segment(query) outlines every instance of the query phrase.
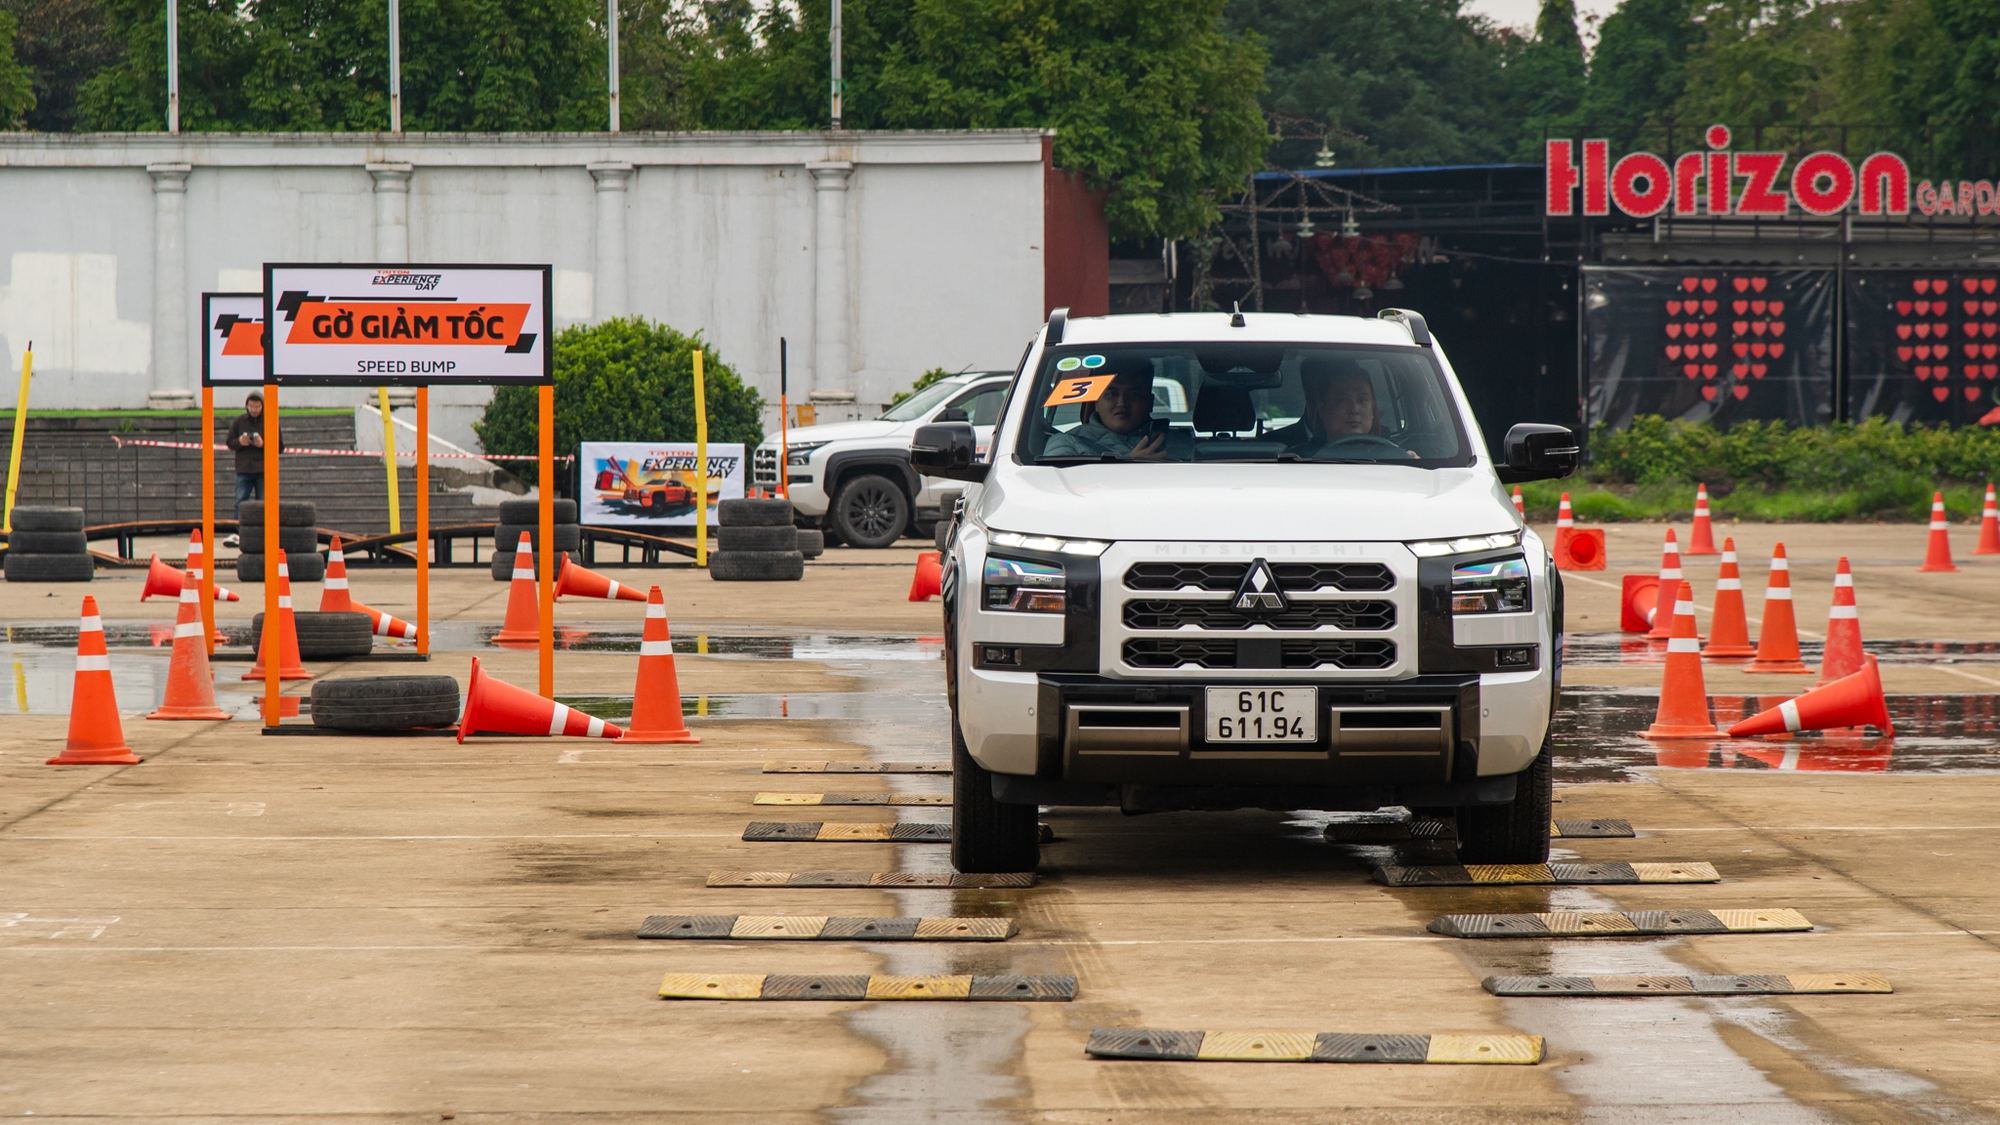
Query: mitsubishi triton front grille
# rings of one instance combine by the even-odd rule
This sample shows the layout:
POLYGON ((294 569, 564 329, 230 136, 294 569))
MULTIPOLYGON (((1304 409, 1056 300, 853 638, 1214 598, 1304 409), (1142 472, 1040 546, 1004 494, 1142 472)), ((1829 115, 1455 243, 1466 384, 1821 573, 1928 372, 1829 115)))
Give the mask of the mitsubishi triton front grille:
POLYGON ((1348 631, 1384 632, 1394 629, 1397 611, 1393 602, 1381 600, 1323 601, 1293 601, 1288 609, 1274 615, 1255 617, 1233 610, 1228 602, 1205 600, 1135 599, 1124 603, 1123 620, 1128 628, 1145 631, 1188 629, 1232 631, 1248 630, 1254 623, 1264 624, 1275 630, 1306 631, 1327 627, 1348 631))
POLYGON ((1396 643, 1380 639, 1306 639, 1136 638, 1125 641, 1122 653, 1125 663, 1135 668, 1170 669, 1192 666, 1207 669, 1266 667, 1299 670, 1334 668, 1346 670, 1386 669, 1396 662, 1396 643))
POLYGON ((776 448, 759 447, 753 451, 753 484, 757 487, 777 488, 778 483, 777 452, 776 448))
MULTIPOLYGON (((1127 568, 1124 577, 1125 588, 1141 591, 1175 591, 1189 588, 1212 592, 1234 592, 1243 581, 1251 564, 1247 562, 1138 562, 1127 568)), ((1277 562, 1270 565, 1282 591, 1289 593, 1328 590, 1357 593, 1387 591, 1395 587, 1395 576, 1385 565, 1369 562, 1333 563, 1299 563, 1277 562)))

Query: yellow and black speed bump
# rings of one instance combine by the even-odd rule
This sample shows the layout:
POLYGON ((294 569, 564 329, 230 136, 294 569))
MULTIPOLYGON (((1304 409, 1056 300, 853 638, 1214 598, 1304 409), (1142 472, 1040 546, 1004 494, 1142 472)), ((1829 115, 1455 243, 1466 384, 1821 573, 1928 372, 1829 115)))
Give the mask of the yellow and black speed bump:
POLYGON ((1454 1035, 1323 1033, 1276 1031, 1190 1031, 1095 1028, 1086 1045, 1086 1053, 1101 1058, 1196 1061, 1235 1061, 1446 1064, 1537 1064, 1545 1057, 1541 1035, 1454 1035))
POLYGON ((1848 974, 1637 976, 1489 976, 1481 982, 1487 992, 1500 996, 1613 996, 1620 997, 1666 995, 1699 996, 1787 994, 1892 993, 1894 988, 1879 973, 1848 974))
POLYGON ((765 872, 728 870, 711 872, 706 885, 710 887, 801 887, 856 888, 862 887, 1009 888, 1030 887, 1036 884, 1036 872, 973 874, 942 871, 888 872, 765 872))
MULTIPOLYGON (((1388 822, 1330 822, 1324 830, 1325 837, 1331 841, 1360 843, 1417 840, 1449 841, 1456 837, 1455 825, 1449 820, 1429 818, 1414 818, 1407 820, 1388 822)), ((1550 838, 1633 838, 1635 833, 1629 821, 1618 819, 1570 820, 1552 821, 1550 838)))
POLYGON ((1697 910, 1574 913, 1463 914, 1439 916, 1426 928, 1431 932, 1451 937, 1470 938, 1616 937, 1700 934, 1801 932, 1812 930, 1812 924, 1795 909, 1782 908, 1757 910, 1697 910))
POLYGON ((663 1000, 849 1000, 1070 1001, 1076 999, 1077 979, 1069 975, 973 975, 897 976, 667 973, 658 992, 663 1000))
MULTIPOLYGON (((742 840, 754 842, 862 842, 951 843, 951 824, 931 822, 753 822, 745 828, 742 840)), ((1054 841, 1053 829, 1046 823, 1038 825, 1041 844, 1054 841)))
POLYGON ((953 803, 950 794, 913 794, 891 793, 865 794, 839 794, 772 792, 759 792, 752 803, 759 806, 830 806, 837 805, 860 806, 947 807, 953 803))
POLYGON ((1602 818, 1585 820, 1570 819, 1553 821, 1551 838, 1631 838, 1636 835, 1629 820, 1602 818))
POLYGON ((1720 876, 1712 865, 1705 862, 1687 863, 1562 863, 1531 865, 1510 865, 1382 866, 1373 871, 1374 881, 1390 886, 1563 885, 1687 884, 1720 882, 1720 876))
POLYGON ((829 761, 793 762, 772 760, 764 763, 762 772, 772 774, 951 774, 951 766, 945 763, 875 762, 849 762, 829 761))
POLYGON ((883 917, 658 915, 648 917, 636 935, 640 938, 718 940, 1002 941, 1014 935, 1017 929, 1012 919, 964 917, 883 917))

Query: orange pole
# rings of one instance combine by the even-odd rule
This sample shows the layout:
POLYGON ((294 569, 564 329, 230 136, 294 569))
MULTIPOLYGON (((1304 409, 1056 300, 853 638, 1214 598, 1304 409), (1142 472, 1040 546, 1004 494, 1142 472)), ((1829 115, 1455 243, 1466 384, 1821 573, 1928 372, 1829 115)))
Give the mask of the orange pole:
POLYGON ((554 385, 539 386, 539 533, 540 539, 538 585, 540 613, 540 637, 539 682, 540 694, 547 699, 554 699, 553 667, 554 537, 553 505, 555 482, 553 449, 554 413, 554 385))
POLYGON ((415 492, 417 568, 417 646, 419 654, 428 656, 430 649, 428 626, 428 609, 431 548, 429 509, 428 435, 428 386, 420 386, 416 390, 417 459, 415 469, 415 492))
POLYGON ((280 498, 279 463, 280 435, 278 419, 279 395, 277 384, 266 384, 264 388, 263 436, 264 569, 265 610, 261 651, 265 654, 265 688, 263 715, 266 727, 276 727, 280 721, 280 674, 283 665, 279 605, 278 565, 284 557, 280 535, 280 498))
POLYGON ((215 459, 213 441, 214 419, 214 395, 212 386, 202 386, 201 454, 202 466, 202 523, 203 573, 200 586, 201 612, 206 650, 212 657, 214 650, 214 612, 213 605, 216 565, 215 506, 214 492, 215 476, 215 459))

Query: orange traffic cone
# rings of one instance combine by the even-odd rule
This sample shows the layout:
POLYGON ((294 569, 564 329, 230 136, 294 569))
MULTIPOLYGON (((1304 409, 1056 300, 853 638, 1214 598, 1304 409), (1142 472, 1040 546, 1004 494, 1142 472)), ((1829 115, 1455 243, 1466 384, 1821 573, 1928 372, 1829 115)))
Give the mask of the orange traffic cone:
POLYGON ((1622 575, 1621 588, 1621 628, 1622 632, 1646 633, 1651 629, 1655 618, 1661 587, 1657 575, 1622 575))
POLYGON ((217 706, 211 669, 204 640, 198 581, 191 568, 184 578, 167 686, 161 707, 146 717, 151 720, 227 720, 231 715, 217 706))
POLYGON ((1741 587, 1740 574, 1732 536, 1726 537, 1721 554, 1720 571, 1716 586, 1711 640, 1703 650, 1703 656, 1708 659, 1754 657, 1757 650, 1749 643, 1746 612, 1741 587))
POLYGON ((933 596, 941 594, 941 553, 934 551, 920 552, 908 597, 910 602, 923 602, 933 596))
POLYGON ((1642 735, 1650 739, 1720 737, 1720 732, 1710 721, 1695 624, 1692 587, 1682 580, 1671 587, 1677 591, 1673 604, 1671 636, 1668 641, 1662 689, 1655 722, 1642 735))
MULTIPOLYGON (((209 553, 203 544, 201 530, 197 527, 191 531, 187 562, 189 571, 195 579, 198 588, 204 577, 204 569, 209 553)), ((213 588, 213 600, 218 601, 236 602, 241 600, 240 595, 217 584, 213 588)))
POLYGON ((1699 483, 1697 493, 1689 544, 1686 554, 1692 556, 1713 556, 1718 554, 1713 541, 1708 495, 1704 483, 1699 483))
POLYGON ((492 639, 493 643, 505 646, 538 644, 540 636, 539 602, 532 560, 533 555, 529 532, 522 532, 514 559, 507 609, 503 627, 492 639))
POLYGON ((1848 559, 1844 556, 1838 560, 1820 678, 1817 685, 1825 686, 1859 671, 1863 663, 1863 648, 1854 587, 1848 559))
POLYGON ((1954 565, 1951 557, 1944 506, 1941 492, 1935 492, 1932 506, 1926 559, 1920 568, 1920 572, 1955 572, 1959 569, 1954 565))
POLYGON ((83 598, 76 667, 66 748, 58 757, 47 760, 48 765, 136 764, 141 761, 125 743, 117 707, 100 612, 93 595, 83 598))
POLYGON ((352 611, 352 607, 341 539, 337 534, 331 539, 322 586, 322 599, 319 612, 335 612, 352 611))
POLYGON ((1518 485, 1513 487, 1511 500, 1519 515, 1525 520, 1525 513, 1524 500, 1521 489, 1518 485))
POLYGON ((1788 561, 1785 545, 1780 541, 1775 546, 1768 577, 1756 658, 1743 670, 1750 673, 1810 674, 1812 670, 1801 662, 1789 575, 1788 561))
POLYGON ((413 624, 349 598, 348 611, 364 613, 370 618, 373 635, 398 639, 415 640, 417 636, 417 627, 413 624))
POLYGON ((1573 511, 1569 494, 1565 492, 1560 496, 1556 526, 1555 539, 1552 552, 1559 565, 1569 557, 1569 542, 1574 530, 1574 522, 1573 511))
POLYGON ((700 741, 686 726, 661 590, 654 584, 649 594, 640 652, 640 661, 629 728, 617 740, 622 742, 643 743, 696 743, 700 741))
POLYGON ((566 594, 596 598, 646 602, 646 597, 633 588, 619 583, 593 571, 571 560, 567 552, 561 553, 554 596, 558 599, 566 594))
POLYGON ((1980 535, 1975 551, 1976 555, 2000 554, 2000 502, 1996 502, 1995 486, 1989 482, 1986 487, 1980 535))
POLYGON ((1728 732, 1731 737, 1749 737, 1768 734, 1851 727, 1866 725, 1878 727, 1888 736, 1894 735, 1876 659, 1869 655, 1855 672, 1733 725, 1728 732))
POLYGON ((463 717, 457 733, 457 740, 462 743, 468 733, 484 733, 619 738, 624 732, 621 727, 485 675, 477 658, 473 657, 463 717))
MULTIPOLYGON (((162 561, 155 552, 150 558, 147 578, 140 600, 144 602, 154 595, 171 595, 178 598, 183 585, 184 573, 192 573, 198 587, 202 577, 200 533, 198 528, 193 534, 189 549, 189 566, 186 572, 162 561)), ((218 585, 214 592, 214 601, 240 601, 240 596, 218 585)))
MULTIPOLYGON (((280 561, 277 567, 279 586, 279 609, 276 627, 279 640, 281 680, 301 680, 313 678, 313 674, 303 669, 300 657, 287 563, 280 561)), ((265 679, 265 661, 272 647, 267 643, 272 626, 268 619, 265 623, 265 636, 260 639, 256 662, 251 670, 241 677, 245 682, 265 679)))
POLYGON ((1675 532, 1670 527, 1665 534, 1661 567, 1659 574, 1659 602, 1653 620, 1653 627, 1647 635, 1647 640, 1668 640, 1673 634, 1672 615, 1664 612, 1668 598, 1683 578, 1675 532))

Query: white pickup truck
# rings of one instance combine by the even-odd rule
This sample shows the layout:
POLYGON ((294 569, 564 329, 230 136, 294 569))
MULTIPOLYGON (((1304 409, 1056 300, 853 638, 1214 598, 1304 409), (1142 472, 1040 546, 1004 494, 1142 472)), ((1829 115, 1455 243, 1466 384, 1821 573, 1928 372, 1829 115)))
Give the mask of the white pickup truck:
POLYGON ((1550 728, 1560 672, 1563 591, 1544 544, 1518 517, 1502 484, 1568 475, 1580 456, 1573 433, 1555 425, 1514 426, 1496 465, 1446 357, 1419 315, 1394 309, 1378 318, 1222 313, 1071 318, 1058 309, 1024 355, 986 453, 966 422, 944 421, 917 429, 909 459, 918 472, 965 482, 945 564, 943 608, 955 775, 953 861, 961 871, 1031 871, 1038 861, 1037 806, 1119 806, 1130 812, 1201 809, 1370 810, 1400 805, 1456 819, 1459 857, 1466 863, 1537 863, 1547 859, 1551 804, 1550 728), (1170 397, 1192 404, 1184 422, 1157 408, 1170 397))

